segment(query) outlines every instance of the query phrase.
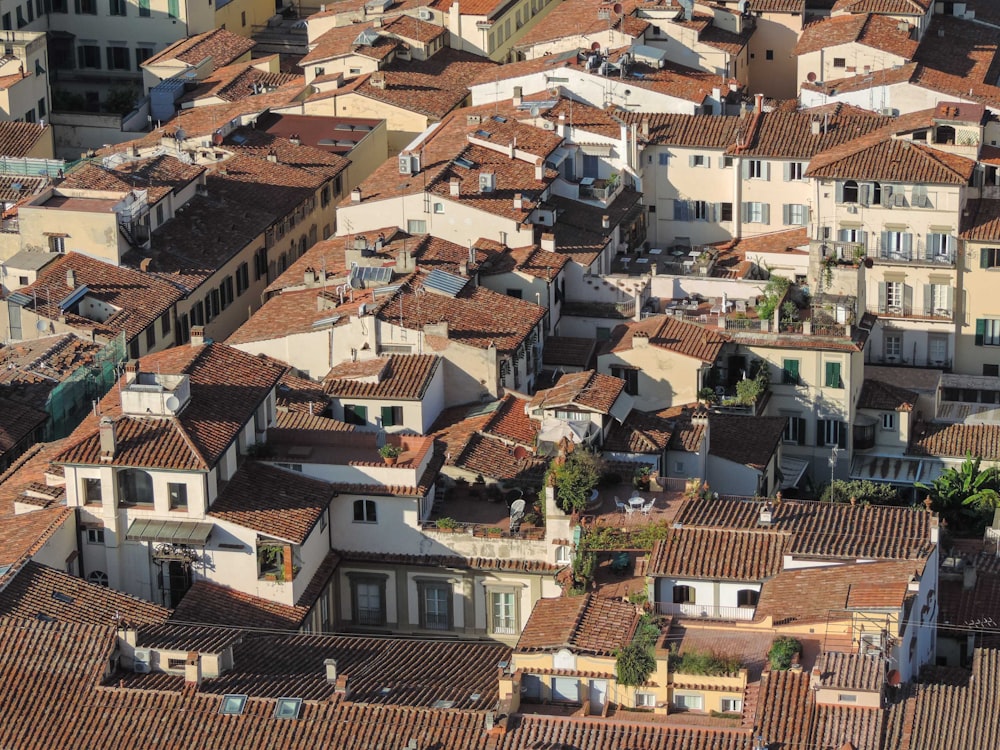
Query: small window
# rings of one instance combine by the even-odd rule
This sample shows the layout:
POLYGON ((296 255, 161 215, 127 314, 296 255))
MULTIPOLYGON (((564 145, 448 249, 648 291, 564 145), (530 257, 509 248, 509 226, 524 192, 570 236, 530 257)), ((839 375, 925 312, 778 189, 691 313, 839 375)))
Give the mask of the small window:
POLYGON ((160 320, 161 334, 165 336, 170 333, 171 329, 171 320, 169 311, 161 316, 160 320))
POLYGON ((667 166, 669 162, 669 154, 665 152, 660 152, 658 155, 658 162, 659 166, 667 166))
POLYGON ((109 585, 109 580, 107 575, 104 571, 96 570, 90 573, 87 579, 90 583, 101 586, 108 587, 109 585))
POLYGON ((436 214, 444 214, 444 204, 440 202, 435 202, 433 205, 433 212, 436 214))
POLYGON ((329 524, 329 509, 325 509, 321 515, 320 520, 320 525, 319 529, 321 533, 326 530, 329 524))
POLYGON ((722 158, 722 168, 732 168, 734 161, 734 157, 730 155, 724 155, 722 158))
POLYGON ((629 367, 611 366, 611 375, 625 381, 625 392, 630 395, 638 395, 638 369, 629 367))
POLYGON ((150 0, 138 0, 139 12, 139 17, 151 17, 150 0))
POLYGON ((284 698, 278 698, 273 716, 273 718, 280 719, 298 719, 300 712, 302 703, 302 699, 298 698, 284 698))
POLYGON ((652 693, 645 693, 637 692, 635 695, 635 706, 641 708, 654 708, 656 705, 656 696, 652 693))
POLYGON ((774 51, 771 49, 767 49, 765 52, 765 59, 770 61, 774 59, 774 51))
POLYGON ((187 491, 187 485, 183 483, 168 483, 169 506, 171 510, 186 510, 188 506, 187 491))
POLYGON ((108 70, 115 70, 126 71, 130 70, 130 54, 127 46, 108 46, 106 49, 107 65, 108 70))
POLYGON ((152 350, 155 346, 156 338, 155 329, 154 325, 151 324, 145 331, 146 346, 147 350, 152 350))
POLYGON ((996 364, 984 364, 982 368, 982 372, 983 376, 996 377, 1000 376, 1000 365, 996 364))
POLYGON ((1000 266, 1000 248, 980 248, 980 268, 995 268, 1000 266))
POLYGON ((126 0, 109 0, 109 13, 113 16, 126 16, 126 0))
POLYGON ((838 57, 833 57, 833 68, 846 68, 846 58, 838 57))
POLYGON ((571 548, 566 545, 558 545, 556 551, 556 563, 562 565, 571 563, 571 548))
POLYGON ((426 234, 427 230, 425 220, 407 220, 407 232, 410 234, 426 234))
POLYGON ((100 478, 83 478, 83 485, 84 503, 90 505, 98 505, 102 503, 102 484, 100 478))
POLYGON ((355 500, 353 504, 353 520, 357 523, 369 523, 373 524, 377 523, 377 514, 376 503, 371 500, 355 500))
POLYGON ((512 297, 518 299, 522 299, 522 289, 508 288, 506 291, 506 296, 512 297))
POLYGON ((387 406, 381 408, 382 427, 395 426, 402 426, 404 421, 403 414, 403 407, 399 406, 387 406))
POLYGON ((742 700, 734 698, 722 698, 720 704, 721 709, 723 713, 742 713, 742 700))
POLYGON ((752 179, 762 179, 764 171, 763 161, 758 159, 759 160, 749 160, 747 163, 747 169, 748 177, 752 179))
POLYGON ((737 592, 737 606, 743 608, 749 608, 756 607, 759 599, 759 592, 752 589, 742 589, 737 592))
POLYGON ((65 253, 65 236, 50 236, 48 239, 49 251, 55 253, 65 253))
POLYGON ((673 604, 696 604, 696 593, 694 587, 683 585, 675 585, 673 588, 673 604))
POLYGON ((825 365, 825 370, 824 387, 840 389, 844 388, 841 376, 841 363, 837 362, 827 362, 825 365))
POLYGON ((105 534, 103 528, 94 528, 92 527, 87 529, 87 542, 90 544, 101 545, 105 544, 105 534))
POLYGON ((720 221, 727 222, 733 222, 733 204, 730 202, 724 202, 720 204, 720 221))
POLYGON ((361 69, 359 68, 350 68, 349 71, 349 75, 360 75, 361 73, 361 69))
POLYGON ((800 381, 800 377, 799 373, 800 367, 800 360, 796 359, 784 359, 782 371, 782 384, 799 385, 800 381))
POLYGON ((219 713, 227 715, 240 715, 243 713, 248 697, 247 695, 231 694, 226 694, 223 697, 219 713))
POLYGON ((344 422, 355 425, 365 425, 368 423, 367 410, 367 406, 360 405, 344 404, 344 422))
POLYGON ((838 694, 838 703, 855 703, 857 699, 857 696, 853 694, 838 694))
POLYGON ((167 669, 172 670, 183 670, 186 665, 186 659, 182 658, 168 658, 167 663, 167 669))
POLYGON ((675 694, 674 699, 674 704, 678 709, 685 710, 703 710, 703 696, 695 694, 675 694))
POLYGON ((882 414, 882 429, 885 431, 895 431, 895 413, 891 412, 887 412, 882 414))

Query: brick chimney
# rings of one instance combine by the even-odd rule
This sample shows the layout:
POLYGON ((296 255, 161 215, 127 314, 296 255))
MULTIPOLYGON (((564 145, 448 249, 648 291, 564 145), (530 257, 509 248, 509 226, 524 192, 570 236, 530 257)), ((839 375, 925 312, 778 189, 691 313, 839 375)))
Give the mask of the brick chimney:
POLYGON ((203 326, 195 326, 191 328, 190 341, 191 346, 202 346, 205 342, 205 330, 203 326))
POLYGON ((125 379, 127 384, 133 382, 137 377, 139 370, 139 360, 131 360, 126 363, 124 369, 125 379))
POLYGON ((523 194, 519 192, 514 194, 513 203, 514 209, 519 211, 523 210, 523 194))
POLYGON ((461 181, 460 178, 455 177, 450 179, 450 195, 458 197, 460 194, 461 181))
POLYGON ((555 252, 556 248, 555 238, 554 233, 543 233, 541 236, 541 240, 540 244, 542 250, 550 252, 555 252))

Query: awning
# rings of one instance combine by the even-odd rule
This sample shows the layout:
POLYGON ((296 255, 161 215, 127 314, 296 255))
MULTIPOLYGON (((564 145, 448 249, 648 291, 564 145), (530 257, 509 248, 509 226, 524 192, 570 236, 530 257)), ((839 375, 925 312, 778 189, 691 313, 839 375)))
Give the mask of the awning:
POLYGON ((585 155, 609 157, 611 155, 612 145, 608 144, 583 143, 579 144, 582 151, 585 155))
POLYGON ((809 465, 809 460, 786 455, 782 455, 779 468, 783 478, 780 485, 780 489, 784 489, 797 486, 809 465))
POLYGON ((202 523, 190 521, 169 521, 153 519, 138 519, 133 521, 128 530, 126 536, 126 541, 157 542, 193 546, 205 546, 213 528, 213 523, 202 523))
POLYGON ((853 460, 849 477, 853 480, 866 480, 905 485, 911 485, 916 481, 921 480, 922 476, 927 470, 927 462, 920 459, 901 456, 885 456, 858 454, 853 460))
POLYGON ((548 418, 543 421, 537 437, 538 441, 557 443, 564 438, 568 438, 575 443, 582 443, 588 435, 591 423, 571 421, 554 418, 548 418))

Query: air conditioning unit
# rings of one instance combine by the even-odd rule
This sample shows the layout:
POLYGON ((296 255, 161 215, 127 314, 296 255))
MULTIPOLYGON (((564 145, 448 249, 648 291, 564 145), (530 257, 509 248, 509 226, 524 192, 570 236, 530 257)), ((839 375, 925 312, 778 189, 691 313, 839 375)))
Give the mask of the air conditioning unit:
POLYGON ((398 159, 399 169, 399 173, 405 175, 411 175, 411 159, 409 155, 399 155, 398 159))
POLYGON ((852 214, 857 214, 858 212, 858 207, 855 205, 851 205, 847 206, 847 213, 852 214))
POLYGON ((133 672, 137 673, 146 674, 151 671, 151 650, 147 648, 136 648, 133 657, 133 672))
POLYGON ((554 130, 555 126, 552 122, 548 121, 544 121, 541 126, 543 130, 547 130, 549 131, 554 130))
POLYGON ((417 15, 420 20, 429 21, 433 20, 433 15, 431 11, 427 8, 420 8, 417 15))

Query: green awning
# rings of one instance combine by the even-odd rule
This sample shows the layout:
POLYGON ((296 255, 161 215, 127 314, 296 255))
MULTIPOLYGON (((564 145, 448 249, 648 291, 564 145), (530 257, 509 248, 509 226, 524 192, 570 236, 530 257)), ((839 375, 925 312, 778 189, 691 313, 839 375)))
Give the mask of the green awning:
POLYGON ((213 528, 212 523, 150 519, 136 519, 129 527, 126 537, 126 541, 157 542, 193 546, 205 546, 213 528))

